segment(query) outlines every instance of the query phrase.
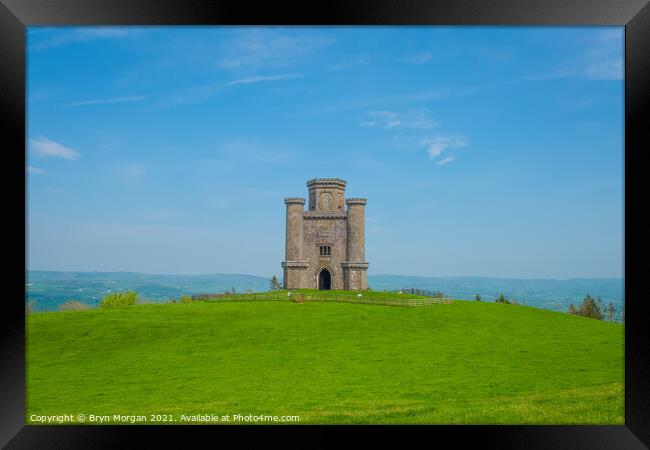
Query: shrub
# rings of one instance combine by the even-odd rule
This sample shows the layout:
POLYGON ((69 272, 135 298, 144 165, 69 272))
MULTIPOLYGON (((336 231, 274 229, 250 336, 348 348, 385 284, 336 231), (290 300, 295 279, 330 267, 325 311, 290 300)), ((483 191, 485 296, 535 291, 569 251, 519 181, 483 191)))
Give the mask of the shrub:
POLYGON ((180 303, 188 303, 193 301, 192 297, 187 295, 184 295, 180 297, 180 303))
POLYGON ((91 307, 87 304, 82 302, 76 301, 67 301, 65 302, 59 306, 59 311, 71 311, 86 310, 90 308, 91 307))
POLYGON ((504 294, 502 292, 499 297, 496 299, 496 303, 501 303, 510 304, 511 302, 505 298, 504 294))
POLYGON ((572 304, 569 305, 569 313, 580 316, 594 318, 594 319, 603 320, 603 315, 601 310, 602 302, 599 297, 597 300, 587 294, 579 308, 577 308, 572 304))
POLYGON ((116 308, 130 306, 135 304, 137 299, 137 293, 132 291, 117 293, 113 293, 106 296, 100 301, 101 308, 116 308))

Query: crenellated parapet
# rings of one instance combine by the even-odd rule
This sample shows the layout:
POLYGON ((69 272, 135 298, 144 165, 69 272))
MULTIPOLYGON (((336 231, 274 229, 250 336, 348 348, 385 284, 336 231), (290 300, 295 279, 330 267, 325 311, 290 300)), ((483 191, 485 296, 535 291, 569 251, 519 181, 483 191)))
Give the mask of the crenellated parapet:
POLYGON ((339 211, 331 212, 308 211, 304 211, 303 218, 306 220, 331 219, 347 219, 347 212, 345 211, 337 212, 339 211))
POLYGON ((346 205, 350 206, 359 205, 364 206, 368 203, 366 198, 349 198, 345 200, 346 205))
POLYGON ((346 186, 347 182, 339 178, 315 178, 307 181, 307 185, 308 189, 316 187, 321 187, 325 188, 328 187, 332 187, 344 189, 346 186))
POLYGON ((304 198, 293 197, 289 197, 284 199, 285 204, 288 205, 303 205, 306 203, 306 199, 304 198))

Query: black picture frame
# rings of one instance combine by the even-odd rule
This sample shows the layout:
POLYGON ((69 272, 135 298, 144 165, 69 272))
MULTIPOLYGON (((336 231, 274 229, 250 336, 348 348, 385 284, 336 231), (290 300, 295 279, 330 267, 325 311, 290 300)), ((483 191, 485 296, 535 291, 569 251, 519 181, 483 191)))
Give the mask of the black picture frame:
POLYGON ((286 443, 288 431, 301 442, 322 442, 332 430, 385 441, 390 437, 404 444, 422 442, 428 446, 451 442, 454 447, 469 443, 490 448, 571 449, 633 449, 650 447, 650 362, 647 296, 643 289, 644 270, 643 257, 648 255, 643 212, 648 209, 638 191, 642 186, 643 158, 650 148, 647 130, 650 93, 650 7, 647 0, 450 0, 425 2, 421 0, 348 0, 292 4, 282 1, 253 3, 234 0, 110 0, 0 0, 0 112, 5 130, 2 142, 5 157, 12 157, 8 175, 4 177, 6 200, 12 200, 10 214, 5 214, 6 240, 17 247, 10 257, 5 254, 7 286, 11 286, 3 298, 0 355, 2 361, 0 411, 0 445, 21 449, 66 448, 129 448, 135 439, 146 439, 150 449, 154 441, 186 447, 203 441, 212 446, 225 443, 224 438, 235 438, 239 444, 262 432, 270 438, 286 443), (347 25, 370 24, 395 25, 625 25, 625 194, 625 426, 376 426, 279 426, 229 427, 209 426, 45 426, 25 425, 25 310, 18 291, 24 296, 25 249, 15 236, 26 236, 26 221, 19 220, 20 214, 25 218, 25 197, 19 198, 17 185, 25 187, 24 153, 26 137, 25 70, 25 27, 41 25, 149 25, 347 25))

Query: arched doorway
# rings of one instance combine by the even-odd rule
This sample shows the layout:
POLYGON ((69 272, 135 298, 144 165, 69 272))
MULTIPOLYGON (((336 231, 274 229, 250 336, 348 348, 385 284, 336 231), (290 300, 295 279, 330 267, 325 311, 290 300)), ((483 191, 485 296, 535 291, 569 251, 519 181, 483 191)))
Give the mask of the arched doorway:
POLYGON ((331 273, 325 268, 323 268, 320 272, 318 276, 318 289, 321 290, 331 290, 331 273))

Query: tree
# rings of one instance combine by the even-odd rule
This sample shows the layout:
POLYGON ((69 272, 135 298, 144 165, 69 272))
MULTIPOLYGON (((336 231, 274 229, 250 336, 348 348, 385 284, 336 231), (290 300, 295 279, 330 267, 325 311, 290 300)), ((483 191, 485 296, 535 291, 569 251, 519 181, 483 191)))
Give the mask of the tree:
POLYGON ((596 300, 589 295, 583 300, 583 304, 580 309, 584 311, 583 316, 592 318, 600 320, 603 320, 602 308, 601 307, 602 302, 599 298, 596 300))
POLYGON ((614 321, 616 316, 616 309, 613 303, 611 302, 610 302, 605 309, 605 312, 609 321, 614 321))
POLYGON ((588 294, 583 300, 583 301, 579 308, 577 308, 571 304, 569 307, 569 313, 572 314, 596 319, 603 320, 603 315, 601 311, 602 302, 600 298, 596 300, 588 294))
POLYGON ((283 287, 282 286, 278 279, 275 275, 273 275, 270 281, 270 289, 271 291, 275 290, 279 290, 283 287))
POLYGON ((501 303, 510 304, 511 302, 505 298, 504 294, 502 292, 498 298, 497 297, 496 303, 501 303))
POLYGON ((481 301, 481 296, 478 294, 476 294, 475 299, 476 301, 481 302, 482 300, 481 301))

